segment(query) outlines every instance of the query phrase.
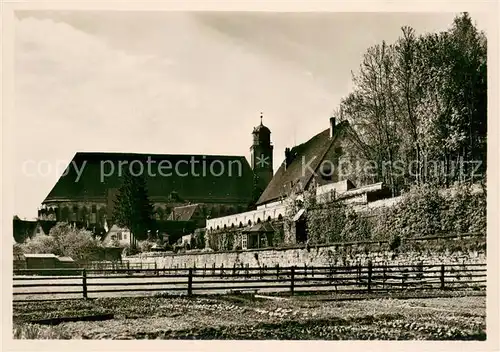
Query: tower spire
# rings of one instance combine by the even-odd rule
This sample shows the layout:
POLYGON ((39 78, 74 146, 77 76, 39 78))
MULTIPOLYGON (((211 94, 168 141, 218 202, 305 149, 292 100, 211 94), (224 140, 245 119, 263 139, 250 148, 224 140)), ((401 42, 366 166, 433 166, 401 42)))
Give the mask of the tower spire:
POLYGON ((263 114, 261 111, 260 116, 260 124, 263 125, 262 118, 263 120, 263 114))

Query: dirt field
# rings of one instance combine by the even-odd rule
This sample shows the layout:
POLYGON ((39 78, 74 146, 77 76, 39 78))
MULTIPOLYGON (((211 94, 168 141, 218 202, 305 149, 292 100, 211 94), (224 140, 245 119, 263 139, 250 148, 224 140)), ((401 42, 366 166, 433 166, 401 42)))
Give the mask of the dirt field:
POLYGON ((319 339, 324 340, 359 339, 406 340, 410 339, 429 340, 482 340, 486 339, 485 296, 414 299, 367 299, 352 301, 340 301, 337 296, 324 295, 289 297, 261 298, 250 295, 222 295, 218 296, 192 297, 102 298, 87 300, 18 303, 14 304, 14 338, 101 339, 319 339), (44 325, 31 323, 43 319, 69 317, 96 316, 100 314, 114 314, 111 320, 63 322, 57 325, 44 325))

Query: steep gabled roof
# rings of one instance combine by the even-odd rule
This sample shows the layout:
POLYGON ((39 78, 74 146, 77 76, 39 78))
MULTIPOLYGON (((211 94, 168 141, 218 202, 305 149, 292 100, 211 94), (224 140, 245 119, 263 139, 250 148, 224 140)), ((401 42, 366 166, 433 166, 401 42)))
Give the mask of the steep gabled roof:
POLYGON ((168 220, 183 221, 187 221, 192 220, 192 218, 196 211, 199 205, 197 204, 190 204, 192 205, 181 206, 173 208, 171 213, 169 216, 168 220))
POLYGON ((323 160, 325 156, 344 127, 347 122, 341 122, 335 126, 335 134, 333 138, 330 138, 330 128, 319 133, 306 142, 291 149, 292 162, 286 167, 286 159, 282 164, 260 197, 257 203, 259 205, 275 201, 288 194, 294 186, 300 183, 303 187, 307 187, 314 174, 312 170, 316 171, 323 160))
POLYGON ((53 201, 103 201, 107 199, 109 190, 120 188, 124 173, 118 173, 121 164, 123 169, 128 168, 131 162, 137 165, 142 164, 151 202, 160 202, 167 201, 172 193, 176 192, 182 199, 195 203, 215 202, 220 203, 250 203, 252 197, 253 173, 245 157, 241 156, 193 155, 173 155, 118 153, 80 152, 75 155, 64 173, 42 203, 47 203, 53 201), (77 174, 83 169, 80 178, 77 174))

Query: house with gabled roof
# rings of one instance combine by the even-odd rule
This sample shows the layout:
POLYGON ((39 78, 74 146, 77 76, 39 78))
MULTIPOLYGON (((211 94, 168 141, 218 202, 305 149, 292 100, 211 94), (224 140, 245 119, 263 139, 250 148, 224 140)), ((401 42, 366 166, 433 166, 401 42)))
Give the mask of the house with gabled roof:
POLYGON ((209 215, 210 217, 209 210, 202 204, 190 204, 188 205, 180 206, 173 208, 167 220, 174 221, 192 221, 196 224, 198 228, 204 228, 206 225, 206 220, 209 215))
POLYGON ((251 228, 257 224, 272 221, 282 221, 286 215, 290 215, 290 227, 285 233, 286 241, 291 243, 302 242, 306 240, 305 212, 300 208, 296 214, 287 214, 287 200, 291 194, 298 194, 297 200, 303 199, 303 191, 312 191, 319 202, 332 201, 343 199, 350 203, 356 204, 369 202, 384 198, 390 197, 390 193, 383 183, 356 187, 356 185, 339 172, 339 162, 344 154, 343 146, 350 141, 352 130, 347 120, 337 123, 336 118, 332 117, 328 128, 320 132, 307 141, 292 148, 286 148, 283 162, 261 195, 256 203, 256 209, 246 212, 207 220, 207 232, 209 233, 241 228, 242 236, 246 236, 249 232, 244 228, 251 228))
POLYGON ((335 167, 342 154, 342 142, 349 128, 349 124, 346 120, 336 124, 336 119, 332 117, 330 120, 330 127, 317 134, 307 141, 290 149, 286 148, 284 160, 280 167, 262 194, 257 202, 257 207, 277 201, 287 196, 293 189, 298 187, 304 190, 308 189, 312 183, 319 186, 340 181, 337 168, 335 167))

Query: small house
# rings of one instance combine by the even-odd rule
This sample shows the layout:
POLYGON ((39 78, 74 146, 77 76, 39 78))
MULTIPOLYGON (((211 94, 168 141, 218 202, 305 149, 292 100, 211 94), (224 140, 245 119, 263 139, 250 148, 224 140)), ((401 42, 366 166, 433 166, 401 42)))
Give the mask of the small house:
POLYGON ((242 249, 266 248, 272 246, 272 238, 275 231, 271 224, 266 222, 264 223, 259 223, 246 230, 242 231, 242 249))
POLYGON ((133 235, 129 229, 120 227, 115 224, 109 230, 106 234, 103 240, 103 245, 107 247, 113 247, 116 242, 119 246, 123 246, 130 245, 133 240, 133 235))

